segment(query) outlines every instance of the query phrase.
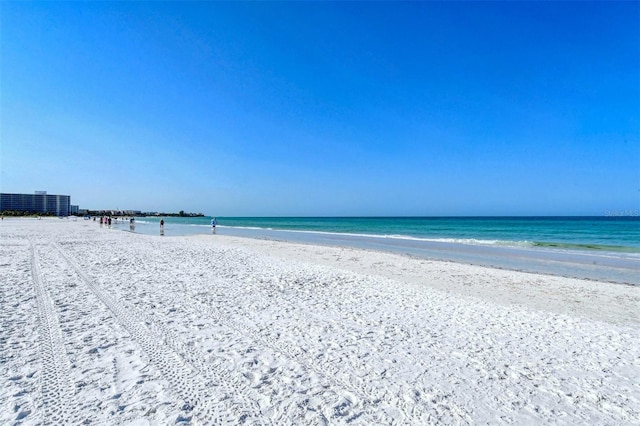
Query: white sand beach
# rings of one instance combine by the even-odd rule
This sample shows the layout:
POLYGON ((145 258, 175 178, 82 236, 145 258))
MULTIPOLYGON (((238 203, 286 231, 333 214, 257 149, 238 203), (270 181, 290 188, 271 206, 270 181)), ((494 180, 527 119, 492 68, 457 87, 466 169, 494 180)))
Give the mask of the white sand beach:
POLYGON ((349 248, 327 247, 215 235, 168 237, 141 235, 101 227, 94 221, 5 219, 0 225, 0 424, 233 424, 538 424, 607 425, 640 424, 640 287, 494 269, 349 248))

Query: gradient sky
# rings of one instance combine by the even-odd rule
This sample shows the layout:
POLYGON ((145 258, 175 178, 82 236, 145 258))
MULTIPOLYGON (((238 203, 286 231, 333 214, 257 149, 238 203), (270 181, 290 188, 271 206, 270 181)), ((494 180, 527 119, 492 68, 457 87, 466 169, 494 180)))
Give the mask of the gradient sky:
POLYGON ((0 3, 1 35, 1 191, 6 192, 67 194, 80 208, 202 212, 216 216, 455 215, 600 215, 607 211, 637 211, 640 207, 640 18, 639 2, 412 2, 408 3, 362 2, 257 2, 235 3, 193 2, 4 2, 0 3))

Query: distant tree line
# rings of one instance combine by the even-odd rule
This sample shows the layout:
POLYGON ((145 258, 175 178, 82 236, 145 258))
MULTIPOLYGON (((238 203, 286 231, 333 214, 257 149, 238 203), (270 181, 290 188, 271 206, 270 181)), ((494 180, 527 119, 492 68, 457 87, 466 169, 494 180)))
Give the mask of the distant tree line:
MULTIPOLYGON (((204 217, 204 213, 194 213, 186 212, 182 210, 177 213, 165 213, 167 212, 160 213, 156 212, 150 213, 146 212, 131 214, 125 212, 98 210, 88 210, 86 213, 92 216, 102 216, 106 215, 111 216, 136 216, 140 217, 153 216, 176 217, 204 217)), ((0 211, 0 215, 10 217, 25 217, 48 216, 54 217, 57 216, 54 212, 42 212, 28 211, 8 210, 0 211)))
POLYGON ((136 213, 124 211, 97 210, 96 210, 88 210, 87 213, 92 216, 133 216, 142 217, 153 216, 176 217, 202 217, 205 215, 202 213, 192 213, 186 212, 182 210, 177 213, 155 212, 136 212, 136 213))
POLYGON ((177 213, 154 213, 153 216, 157 216, 176 217, 202 217, 205 215, 201 213, 192 213, 181 211, 177 213))
POLYGON ((4 216, 13 217, 25 217, 48 216, 54 216, 52 217, 58 216, 53 212, 40 212, 28 211, 8 210, 0 211, 0 215, 4 216))
MULTIPOLYGON (((182 209, 177 215, 177 216, 182 217, 203 217, 204 215, 205 214, 199 213, 194 213, 184 212, 182 209)), ((172 216, 175 214, 167 214, 167 216, 172 216)))

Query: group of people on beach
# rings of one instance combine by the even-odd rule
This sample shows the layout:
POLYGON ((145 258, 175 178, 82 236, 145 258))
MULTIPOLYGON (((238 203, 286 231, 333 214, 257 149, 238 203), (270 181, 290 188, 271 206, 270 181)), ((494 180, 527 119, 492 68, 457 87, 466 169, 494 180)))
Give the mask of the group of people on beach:
MULTIPOLYGON (((99 219, 99 220, 101 226, 104 224, 109 226, 107 227, 111 227, 112 223, 112 218, 109 216, 101 216, 99 219)), ((95 222, 95 218, 94 216, 94 220, 95 222)))
MULTIPOLYGON (((111 216, 100 216, 99 219, 100 226, 107 225, 110 229, 112 224, 112 220, 111 216)), ((135 229, 135 217, 128 218, 124 217, 117 217, 113 220, 117 221, 118 220, 126 221, 128 219, 131 232, 135 229)), ((214 216, 211 221, 212 233, 215 234, 216 232, 217 220, 214 216)), ((164 227, 165 223, 164 218, 161 218, 159 223, 160 227, 160 235, 164 235, 164 227)), ((94 216, 92 221, 96 221, 96 217, 94 216)))
MULTIPOLYGON (((128 220, 130 228, 133 231, 135 228, 135 218, 133 217, 128 218, 126 217, 117 217, 113 219, 112 218, 111 216, 100 216, 99 219, 100 226, 105 225, 106 225, 110 228, 112 224, 112 219, 113 221, 117 221, 119 220, 124 221, 128 220)), ((94 216, 92 221, 96 221, 96 217, 94 216)))

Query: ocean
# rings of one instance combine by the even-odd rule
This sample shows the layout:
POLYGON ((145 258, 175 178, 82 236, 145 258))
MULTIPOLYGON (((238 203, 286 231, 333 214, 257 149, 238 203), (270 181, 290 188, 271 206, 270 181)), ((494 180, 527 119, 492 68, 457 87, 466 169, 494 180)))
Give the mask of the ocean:
MULTIPOLYGON (((640 216, 608 216, 604 217, 317 217, 284 218, 280 217, 218 217, 217 235, 285 241, 297 243, 357 248, 403 254, 425 259, 460 262, 498 268, 636 285, 640 285, 640 216)), ((211 217, 188 218, 168 217, 165 221, 165 236, 194 235, 211 235, 211 217)), ((159 235, 158 217, 137 218, 135 232, 153 235, 159 235)), ((128 231, 128 224, 122 223, 114 226, 128 231)))
MULTIPOLYGON (((603 216, 599 217, 218 217, 219 231, 228 228, 251 230, 291 231, 368 236, 488 245, 527 247, 541 247, 629 252, 640 252, 640 216, 603 216)), ((201 217, 165 217, 167 231, 172 235, 187 235, 197 233, 210 233, 211 216, 201 217)), ((159 217, 138 218, 138 232, 156 234, 159 217), (147 230, 149 224, 155 225, 147 230)))

